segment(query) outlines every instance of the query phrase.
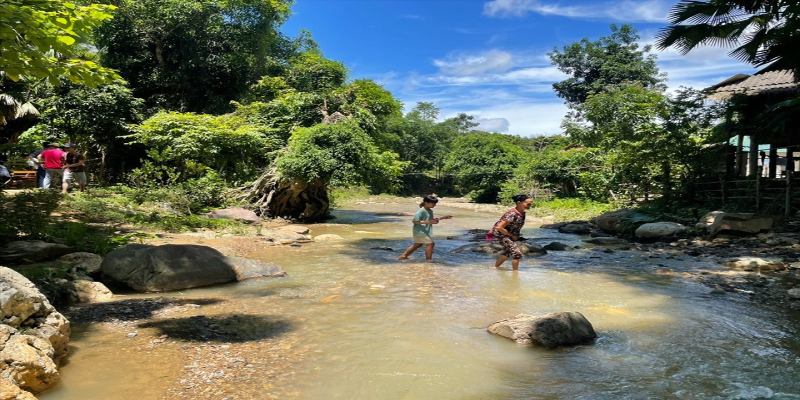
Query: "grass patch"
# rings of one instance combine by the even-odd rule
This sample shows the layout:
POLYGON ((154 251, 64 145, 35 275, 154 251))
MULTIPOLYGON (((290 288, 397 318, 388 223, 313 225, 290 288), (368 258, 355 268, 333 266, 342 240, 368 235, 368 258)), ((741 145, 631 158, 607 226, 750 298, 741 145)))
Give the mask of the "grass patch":
POLYGON ((528 211, 528 215, 539 217, 554 216, 556 221, 587 220, 606 212, 611 211, 617 208, 614 204, 604 203, 591 200, 572 198, 558 198, 550 200, 534 202, 534 206, 528 211))
POLYGON ((129 225, 136 228, 141 228, 177 232, 199 229, 242 229, 243 223, 231 220, 215 219, 203 215, 193 214, 180 193, 171 192, 167 189, 160 190, 160 195, 144 194, 137 190, 121 186, 94 190, 90 192, 67 197, 62 203, 61 210, 72 217, 81 221, 117 225, 129 225))
POLYGON ((332 208, 339 207, 350 204, 356 201, 369 201, 398 199, 397 196, 389 194, 372 194, 367 187, 361 186, 354 186, 356 187, 338 188, 330 189, 329 196, 332 208))

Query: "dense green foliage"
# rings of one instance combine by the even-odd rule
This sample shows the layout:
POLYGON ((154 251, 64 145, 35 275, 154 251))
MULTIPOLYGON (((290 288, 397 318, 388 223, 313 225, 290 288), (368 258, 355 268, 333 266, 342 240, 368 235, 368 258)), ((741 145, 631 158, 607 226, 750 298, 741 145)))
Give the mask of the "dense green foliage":
POLYGON ((445 169, 454 175, 458 186, 464 191, 469 193, 470 198, 479 202, 497 202, 501 184, 511 177, 513 172, 524 156, 522 148, 512 142, 506 135, 477 132, 461 135, 455 139, 445 164, 445 169))
POLYGON ((84 151, 89 151, 88 159, 98 159, 98 177, 106 181, 120 178, 126 172, 126 166, 137 165, 140 152, 132 151, 124 137, 132 133, 131 125, 142 121, 142 100, 134 97, 128 88, 120 84, 112 84, 93 88, 64 82, 46 90, 46 94, 38 100, 42 113, 41 122, 29 134, 41 139, 53 139, 63 142, 81 143, 84 151))
POLYGON ((348 120, 335 124, 322 124, 295 130, 284 153, 277 160, 278 172, 284 176, 308 182, 318 181, 338 185, 355 185, 363 183, 371 184, 383 190, 389 189, 397 183, 397 179, 402 171, 404 164, 398 160, 397 155, 391 152, 380 150, 354 120, 348 120))
POLYGON ((529 156, 514 170, 513 177, 502 186, 501 199, 508 200, 514 195, 521 193, 533 194, 536 198, 569 197, 578 197, 603 201, 608 199, 611 188, 611 173, 608 159, 600 149, 569 145, 567 141, 560 141, 551 144, 543 149, 529 156))
POLYGON ((231 110, 229 102, 240 98, 250 85, 269 72, 273 65, 282 63, 292 53, 292 43, 277 32, 277 26, 285 20, 289 11, 289 2, 284 0, 117 0, 118 9, 114 19, 102 25, 96 32, 96 45, 102 49, 102 64, 115 69, 130 83, 136 96, 146 100, 148 107, 197 112, 222 112, 231 110))
POLYGON ((85 57, 85 47, 93 29, 111 18, 116 6, 95 4, 81 5, 74 2, 57 0, 4 0, 0 6, 0 78, 8 78, 14 81, 25 79, 35 80, 45 78, 55 85, 59 78, 66 78, 75 83, 90 85, 112 82, 118 78, 116 73, 85 57))
POLYGON ((148 157, 143 166, 134 171, 132 179, 142 185, 148 182, 155 184, 168 184, 202 177, 212 171, 230 182, 241 182, 253 178, 267 162, 270 153, 282 147, 281 140, 271 137, 263 127, 249 123, 243 118, 235 114, 218 116, 203 114, 160 112, 136 127, 135 133, 129 136, 132 142, 143 146, 148 149, 148 157))
MULTIPOLYGON (((420 101, 403 116, 403 104, 382 86, 371 80, 349 80, 345 65, 325 57, 308 32, 288 39, 278 29, 288 16, 291 0, 105 0, 111 4, 78 6, 50 0, 10 0, 0 5, 0 140, 12 142, 0 151, 28 152, 47 139, 78 142, 88 153, 94 182, 129 184, 95 191, 95 196, 74 196, 62 201, 85 221, 109 223, 119 221, 174 230, 218 226, 196 214, 243 199, 263 216, 280 207, 280 216, 301 217, 309 210, 317 219, 327 213, 329 191, 363 184, 373 193, 437 191, 466 195, 478 202, 506 201, 516 193, 532 193, 544 212, 560 206, 577 215, 605 209, 607 203, 635 203, 656 197, 670 199, 683 189, 680 185, 703 173, 703 145, 721 140, 712 128, 720 114, 700 93, 684 90, 669 94, 650 48, 639 44, 639 34, 630 26, 611 26, 611 34, 596 40, 584 39, 550 53, 551 62, 569 77, 552 87, 571 109, 563 123, 564 135, 544 138, 527 138, 477 131, 473 116, 461 114, 445 120, 436 104, 420 101), (19 136, 39 119, 38 125, 19 136)), ((662 36, 662 46, 676 45, 685 51, 710 42, 743 40, 733 54, 759 65, 776 61, 798 68, 786 49, 797 44, 795 4, 778 0, 767 2, 680 2, 673 15, 673 25, 662 36)), ((795 99, 770 111, 762 122, 783 135, 798 107, 795 99)), ((13 217, 4 236, 48 235, 24 224, 40 221, 23 213, 13 217)))

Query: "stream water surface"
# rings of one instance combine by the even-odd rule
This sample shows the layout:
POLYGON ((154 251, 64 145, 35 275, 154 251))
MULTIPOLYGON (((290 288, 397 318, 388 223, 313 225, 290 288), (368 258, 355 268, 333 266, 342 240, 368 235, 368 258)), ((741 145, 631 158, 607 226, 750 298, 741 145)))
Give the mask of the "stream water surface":
MULTIPOLYGON (((43 400, 202 398, 217 399, 524 399, 767 398, 800 399, 800 316, 753 304, 743 295, 713 295, 703 286, 653 272, 659 269, 715 268, 698 259, 627 251, 604 253, 581 243, 578 237, 530 227, 522 234, 543 244, 556 241, 583 248, 525 259, 519 272, 494 270, 490 256, 451 252, 467 242, 445 237, 461 235, 466 229, 491 227, 498 213, 441 206, 435 212, 456 217, 433 228, 438 239, 434 264, 421 262, 421 251, 408 263, 395 260, 410 238, 410 216, 417 206, 409 200, 383 203, 361 203, 336 212, 333 222, 311 226, 313 235, 330 233, 342 236, 344 241, 316 242, 297 247, 243 246, 240 255, 278 263, 288 274, 287 278, 253 281, 164 295, 176 299, 178 305, 162 314, 154 304, 151 315, 134 316, 118 324, 76 323, 71 354, 62 370, 62 384, 41 396, 43 400), (485 332, 489 323, 520 313, 538 314, 554 311, 581 311, 600 334, 595 344, 554 350, 522 346, 485 332)), ((132 304, 150 301, 154 296, 121 296, 132 304)))

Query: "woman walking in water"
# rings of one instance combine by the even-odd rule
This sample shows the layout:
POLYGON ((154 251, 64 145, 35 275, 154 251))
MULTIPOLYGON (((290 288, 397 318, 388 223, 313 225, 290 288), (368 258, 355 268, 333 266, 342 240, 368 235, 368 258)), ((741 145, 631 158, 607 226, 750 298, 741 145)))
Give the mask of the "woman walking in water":
POLYGON ((512 196, 515 206, 504 213, 489 232, 488 236, 498 242, 503 248, 495 263, 495 267, 499 269, 504 262, 510 258, 512 259, 512 266, 513 270, 518 270, 520 261, 522 254, 516 242, 520 239, 520 232, 525 222, 526 212, 532 204, 533 200, 527 195, 523 194, 512 196))
POLYGON ((427 261, 432 261, 433 250, 435 245, 432 236, 432 231, 433 225, 438 224, 441 219, 450 219, 450 215, 439 218, 434 217, 433 209, 437 204, 439 200, 435 195, 425 195, 419 206, 419 210, 415 214, 412 221, 412 232, 414 243, 406 249, 404 253, 398 259, 405 260, 414 252, 425 244, 425 256, 427 261))

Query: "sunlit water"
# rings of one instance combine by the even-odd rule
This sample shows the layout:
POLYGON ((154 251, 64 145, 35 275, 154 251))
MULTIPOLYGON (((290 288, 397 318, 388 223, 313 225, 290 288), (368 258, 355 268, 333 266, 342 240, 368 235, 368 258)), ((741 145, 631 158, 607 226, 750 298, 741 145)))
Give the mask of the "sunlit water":
MULTIPOLYGON (((647 254, 624 250, 609 255, 588 247, 523 260, 521 272, 495 271, 488 256, 450 252, 467 242, 444 239, 472 228, 489 228, 497 215, 441 206, 435 211, 457 217, 433 228, 438 239, 434 264, 423 263, 421 249, 410 262, 396 262, 399 251, 409 244, 410 218, 400 213, 414 211, 414 203, 362 204, 360 210, 340 210, 332 223, 312 226, 313 234, 334 233, 346 238, 343 242, 314 243, 298 247, 258 247, 247 256, 277 263, 287 271, 290 277, 180 292, 174 296, 189 299, 217 299, 221 302, 186 311, 183 315, 258 315, 279 323, 282 328, 264 339, 215 347, 205 353, 199 341, 170 342, 155 349, 147 343, 162 332, 139 326, 140 335, 132 339, 123 332, 79 326, 73 342, 74 352, 63 370, 63 383, 41 399, 126 399, 175 398, 193 354, 231 352, 246 357, 251 371, 245 378, 209 380, 207 388, 194 390, 192 397, 241 399, 274 398, 332 399, 585 399, 648 398, 717 399, 800 398, 800 344, 798 315, 757 306, 739 295, 711 296, 707 287, 652 273, 657 268, 685 269, 700 261, 690 258, 648 258, 647 254), (553 350, 522 346, 485 332, 489 323, 519 313, 539 314, 553 311, 580 311, 592 322, 600 337, 593 345, 553 350)), ((544 244, 554 240, 581 246, 578 237, 528 227, 523 234, 544 244)))

